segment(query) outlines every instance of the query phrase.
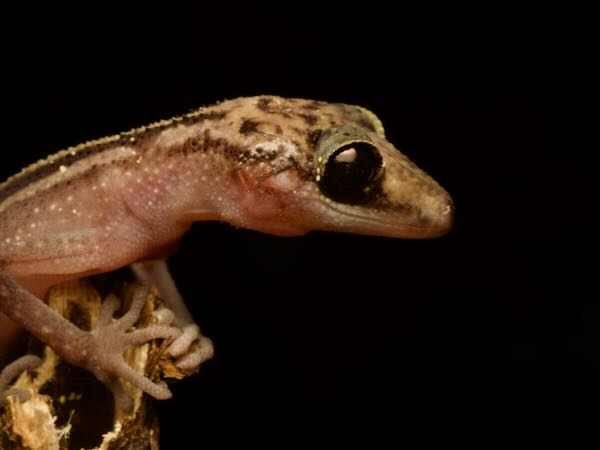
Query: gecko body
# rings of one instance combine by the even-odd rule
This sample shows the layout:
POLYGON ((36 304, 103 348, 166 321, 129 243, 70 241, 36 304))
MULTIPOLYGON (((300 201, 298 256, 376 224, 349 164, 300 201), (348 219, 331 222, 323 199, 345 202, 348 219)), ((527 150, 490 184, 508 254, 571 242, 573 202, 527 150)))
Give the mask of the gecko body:
MULTIPOLYGON (((449 194, 385 139, 382 124, 372 112, 360 107, 309 100, 264 96, 234 99, 178 117, 63 150, 22 170, 0 185, 0 353, 9 346, 18 324, 35 334, 37 325, 25 322, 22 317, 36 312, 42 316, 50 313, 41 310, 44 302, 20 301, 24 296, 43 298, 50 285, 96 273, 107 272, 139 261, 164 259, 194 221, 215 220, 280 236, 300 235, 312 230, 334 231, 408 238, 425 238, 443 235, 452 224, 453 208, 449 194)), ((144 271, 138 263, 138 275, 148 281, 164 280, 156 269, 144 271)), ((172 306, 176 314, 186 316, 182 323, 194 322, 181 304, 172 306)), ((168 280, 161 284, 176 297, 176 287, 168 280)), ((40 336, 36 335, 52 346, 57 337, 40 336)), ((110 369, 97 369, 99 379, 110 369)), ((88 367, 72 356, 73 363, 88 367)), ((159 334, 172 335, 166 328, 159 334)))

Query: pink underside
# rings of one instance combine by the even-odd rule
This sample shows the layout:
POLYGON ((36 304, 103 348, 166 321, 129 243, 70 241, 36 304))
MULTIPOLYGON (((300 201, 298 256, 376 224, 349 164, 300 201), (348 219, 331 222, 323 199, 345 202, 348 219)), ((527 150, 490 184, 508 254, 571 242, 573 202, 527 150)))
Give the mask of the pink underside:
POLYGON ((286 196, 300 185, 301 180, 296 170, 287 170, 259 182, 250 175, 243 169, 238 169, 236 173, 236 182, 231 187, 229 193, 238 206, 242 209, 243 213, 239 219, 241 221, 240 226, 279 236, 296 236, 305 234, 308 230, 302 226, 298 226, 298 221, 286 216, 285 212, 286 208, 286 196))

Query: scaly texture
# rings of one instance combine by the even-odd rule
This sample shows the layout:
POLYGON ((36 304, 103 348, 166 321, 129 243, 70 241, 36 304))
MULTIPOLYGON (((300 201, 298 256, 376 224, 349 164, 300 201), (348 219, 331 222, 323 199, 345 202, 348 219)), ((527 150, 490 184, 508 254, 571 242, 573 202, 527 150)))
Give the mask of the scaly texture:
MULTIPOLYGON (((361 107, 310 100, 262 96, 231 100, 178 117, 70 148, 29 166, 0 185, 0 293, 0 311, 57 350, 67 360, 86 367, 83 359, 97 359, 96 351, 104 352, 112 362, 125 343, 134 343, 118 334, 123 331, 105 327, 104 348, 81 344, 92 339, 61 319, 53 316, 33 295, 42 296, 51 284, 114 269, 143 260, 164 258, 195 220, 221 220, 237 226, 284 236, 300 235, 313 229, 409 238, 425 238, 443 235, 451 226, 453 209, 449 194, 385 139, 382 124, 373 113, 361 107)), ((202 340, 179 297, 171 302, 185 335, 172 350, 192 369, 203 357, 186 355, 194 340, 202 340)), ((121 364, 106 364, 96 374, 111 384, 114 379, 127 376, 121 364)), ((0 316, 0 327, 9 331, 7 317, 0 316)), ((162 391, 145 387, 146 391, 160 399, 162 391)), ((212 354, 212 349, 204 345, 204 356, 212 354)), ((138 334, 143 341, 153 333, 138 334)), ((8 332, 0 340, 9 341, 8 332)))

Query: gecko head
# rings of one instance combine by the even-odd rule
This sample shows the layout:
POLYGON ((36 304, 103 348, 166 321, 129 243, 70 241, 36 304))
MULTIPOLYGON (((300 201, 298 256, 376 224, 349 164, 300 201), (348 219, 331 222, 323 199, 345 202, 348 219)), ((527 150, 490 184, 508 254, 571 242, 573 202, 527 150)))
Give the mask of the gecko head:
POLYGON ((247 193, 247 198, 240 203, 246 205, 242 220, 228 220, 241 226, 280 235, 298 235, 313 230, 321 230, 405 238, 425 238, 441 236, 449 230, 453 219, 453 206, 450 196, 442 187, 385 139, 383 126, 375 115, 362 107, 296 99, 284 99, 277 97, 259 97, 251 100, 255 107, 253 116, 244 122, 248 132, 243 146, 254 152, 255 162, 263 157, 262 164, 246 165, 237 174, 242 188, 238 191, 247 193))

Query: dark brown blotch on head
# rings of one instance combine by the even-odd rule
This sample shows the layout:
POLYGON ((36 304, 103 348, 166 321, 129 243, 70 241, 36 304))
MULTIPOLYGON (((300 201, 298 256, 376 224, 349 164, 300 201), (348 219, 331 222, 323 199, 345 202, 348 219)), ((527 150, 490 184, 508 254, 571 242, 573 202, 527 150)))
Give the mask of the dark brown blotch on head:
POLYGON ((262 111, 265 112, 271 112, 270 104, 272 100, 271 98, 266 97, 262 97, 260 98, 259 98, 256 104, 257 108, 262 111))
POLYGON ((368 111, 356 106, 338 103, 334 105, 345 115, 347 119, 352 121, 356 123, 357 125, 367 129, 373 132, 377 132, 377 124, 373 122, 374 119, 370 116, 368 111))
POLYGON ((318 129, 312 131, 307 134, 307 142, 310 147, 314 148, 316 145, 322 133, 322 129, 318 129))
POLYGON ((242 134, 246 134, 256 132, 259 124, 259 122, 250 119, 245 119, 240 127, 239 132, 242 134))
POLYGON ((167 149, 167 157, 175 156, 181 153, 185 156, 199 152, 207 152, 212 150, 227 153, 232 145, 223 138, 213 138, 211 135, 208 129, 201 133, 200 135, 188 138, 182 145, 175 145, 167 149))
POLYGON ((312 126, 316 124, 318 120, 318 117, 314 114, 309 114, 299 113, 298 116, 303 119, 306 124, 310 126, 312 126))
MULTIPOLYGON (((180 148, 183 154, 186 155, 200 151, 205 151, 206 149, 201 140, 196 137, 191 137, 186 140, 181 146, 180 148)), ((168 150, 168 156, 173 156, 171 155, 176 154, 179 149, 176 145, 172 148, 168 150)))
POLYGON ((313 111, 319 109, 325 103, 317 100, 312 100, 302 106, 304 108, 309 111, 313 111))
POLYGON ((360 119, 359 121, 358 119, 358 124, 362 127, 367 129, 373 132, 376 132, 376 129, 374 125, 369 121, 365 119, 360 119))
POLYGON ((289 109, 281 105, 277 104, 278 103, 273 104, 273 99, 268 97, 260 97, 257 102, 256 105, 259 110, 271 114, 277 114, 283 117, 287 118, 291 118, 289 109))

